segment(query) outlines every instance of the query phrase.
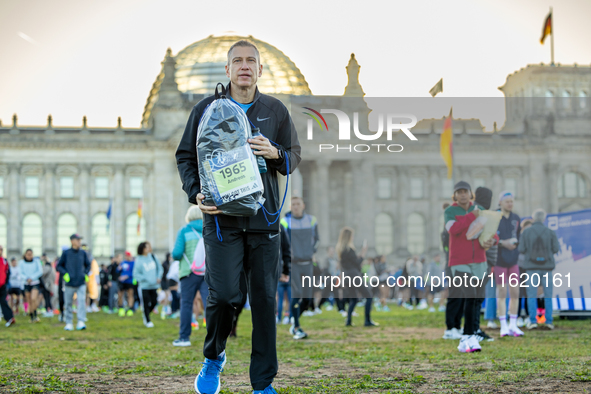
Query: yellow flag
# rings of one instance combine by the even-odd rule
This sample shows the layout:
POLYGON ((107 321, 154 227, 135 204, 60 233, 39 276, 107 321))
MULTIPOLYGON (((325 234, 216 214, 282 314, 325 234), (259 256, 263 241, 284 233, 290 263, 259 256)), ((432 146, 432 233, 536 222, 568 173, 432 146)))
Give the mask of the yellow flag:
POLYGON ((440 139, 440 153, 448 169, 448 179, 451 179, 453 174, 453 140, 452 117, 452 109, 450 109, 450 114, 446 119, 444 123, 444 127, 440 139))

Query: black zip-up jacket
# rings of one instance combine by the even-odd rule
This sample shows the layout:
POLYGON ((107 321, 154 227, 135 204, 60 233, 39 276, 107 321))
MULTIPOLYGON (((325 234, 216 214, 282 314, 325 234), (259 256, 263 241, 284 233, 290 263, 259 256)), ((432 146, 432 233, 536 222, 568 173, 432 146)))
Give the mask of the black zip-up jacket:
POLYGON ((70 281, 65 283, 66 286, 73 287, 77 287, 85 284, 85 276, 89 273, 91 266, 91 262, 87 253, 84 250, 71 248, 63 252, 58 263, 57 268, 61 275, 69 274, 70 278, 70 281))
MULTIPOLYGON (((301 148, 295 127, 287 109, 280 100, 267 95, 261 94, 257 87, 252 105, 245 114, 255 126, 260 128, 261 133, 270 140, 280 145, 277 149, 283 151, 283 157, 278 159, 265 159, 268 169, 266 173, 261 174, 264 188, 264 206, 269 213, 274 213, 279 210, 283 196, 284 190, 279 190, 277 172, 287 176, 287 169, 285 157, 289 157, 289 169, 291 174, 301 161, 301 148)), ((198 126, 205 108, 216 98, 212 95, 200 101, 192 110, 183 135, 176 152, 177 166, 184 190, 187 194, 190 203, 197 204, 196 196, 201 191, 196 146, 196 141, 198 126)), ((246 231, 279 233, 279 220, 269 227, 261 208, 256 215, 251 217, 239 217, 220 214, 218 218, 219 226, 223 228, 237 228, 246 231)), ((215 226, 214 215, 204 214, 204 227, 215 226)), ((270 222, 277 218, 267 215, 270 222)), ((230 95, 230 83, 226 88, 230 95)))

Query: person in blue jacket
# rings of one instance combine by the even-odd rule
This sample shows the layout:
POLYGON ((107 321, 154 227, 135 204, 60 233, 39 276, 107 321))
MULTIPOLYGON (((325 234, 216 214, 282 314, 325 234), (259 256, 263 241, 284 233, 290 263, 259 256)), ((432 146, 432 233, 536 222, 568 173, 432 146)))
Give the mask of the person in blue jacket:
POLYGON ((82 238, 77 234, 70 235, 71 248, 63 252, 57 265, 57 270, 62 276, 65 283, 64 297, 65 299, 65 317, 66 323, 65 330, 70 331, 74 330, 72 307, 75 292, 77 296, 77 316, 78 322, 76 327, 77 331, 86 329, 86 284, 89 279, 88 274, 91 267, 91 262, 87 252, 80 248, 82 238))
POLYGON ((133 277, 138 284, 141 297, 140 298, 143 305, 144 317, 144 325, 148 328, 153 328, 154 325, 149 316, 156 306, 157 302, 157 290, 160 284, 163 270, 162 266, 158 259, 152 253, 152 249, 149 242, 143 242, 138 245, 136 260, 133 267, 133 277))
POLYGON ((134 259, 130 251, 125 251, 125 260, 121 263, 117 269, 120 273, 119 278, 119 316, 122 317, 126 315, 132 317, 135 309, 135 299, 134 294, 137 281, 133 278, 134 259), (128 303, 127 308, 127 312, 123 307, 123 301, 126 294, 128 303))

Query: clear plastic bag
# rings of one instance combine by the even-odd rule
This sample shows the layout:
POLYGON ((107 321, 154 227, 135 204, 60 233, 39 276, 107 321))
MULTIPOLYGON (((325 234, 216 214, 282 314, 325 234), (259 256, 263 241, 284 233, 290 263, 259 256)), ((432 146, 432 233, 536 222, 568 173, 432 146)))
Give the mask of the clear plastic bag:
POLYGON ((219 94, 216 86, 216 98, 205 110, 200 121, 197 134, 197 153, 201 186, 201 193, 205 196, 204 205, 216 206, 225 214, 233 216, 254 216, 264 202, 263 193, 264 189, 256 159, 247 140, 252 136, 251 127, 243 110, 230 99, 225 97, 225 90, 222 85, 222 95, 219 94))

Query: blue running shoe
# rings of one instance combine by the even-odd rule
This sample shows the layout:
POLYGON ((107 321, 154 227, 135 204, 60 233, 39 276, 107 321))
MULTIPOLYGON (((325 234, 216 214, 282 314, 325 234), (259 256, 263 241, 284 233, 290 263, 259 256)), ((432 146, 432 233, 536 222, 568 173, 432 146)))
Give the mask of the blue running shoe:
POLYGON ((225 350, 219 358, 215 360, 205 358, 203 366, 195 381, 194 385, 196 393, 201 394, 218 394, 221 388, 220 379, 220 375, 226 363, 225 350))
POLYGON ((277 393, 272 386, 273 385, 270 385, 263 390, 257 390, 253 391, 253 394, 277 394, 277 393))

